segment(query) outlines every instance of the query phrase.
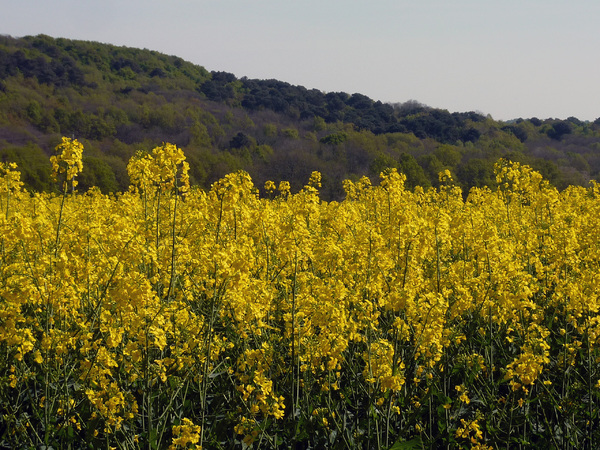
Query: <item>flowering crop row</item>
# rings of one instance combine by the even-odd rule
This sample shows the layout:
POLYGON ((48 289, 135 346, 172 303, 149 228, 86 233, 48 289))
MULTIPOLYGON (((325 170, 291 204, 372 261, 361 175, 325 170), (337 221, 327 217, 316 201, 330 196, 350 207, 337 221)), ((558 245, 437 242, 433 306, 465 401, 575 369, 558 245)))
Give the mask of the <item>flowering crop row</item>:
POLYGON ((260 198, 247 173, 232 173, 214 184, 209 192, 189 187, 185 155, 169 143, 133 158, 128 167, 132 186, 128 192, 107 196, 94 189, 80 195, 74 191, 82 160, 79 143, 64 138, 53 161, 56 176, 63 181, 62 195, 24 192, 14 165, 0 165, 0 447, 145 448, 225 448, 252 446, 266 448, 406 448, 410 445, 492 448, 509 446, 592 447, 599 444, 600 363, 600 205, 598 185, 559 192, 528 167, 502 160, 496 164, 497 190, 473 189, 465 200, 447 172, 441 174, 441 189, 406 191, 403 175, 392 170, 382 174, 378 187, 365 178, 343 184, 348 197, 341 203, 319 200, 320 174, 314 173, 302 191, 291 195, 288 183, 266 183, 269 198, 260 198))

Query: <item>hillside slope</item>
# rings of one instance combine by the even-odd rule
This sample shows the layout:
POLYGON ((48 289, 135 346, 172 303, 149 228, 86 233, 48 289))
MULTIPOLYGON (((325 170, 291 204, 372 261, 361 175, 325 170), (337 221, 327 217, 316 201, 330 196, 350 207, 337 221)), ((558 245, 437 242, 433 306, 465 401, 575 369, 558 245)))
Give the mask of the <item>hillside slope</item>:
POLYGON ((82 190, 95 185, 105 192, 125 190, 129 183, 126 171, 127 160, 138 150, 148 150, 163 142, 171 142, 184 149, 191 166, 191 180, 205 188, 228 172, 243 169, 248 171, 259 188, 267 180, 289 180, 296 191, 305 183, 314 169, 323 172, 322 196, 326 199, 343 198, 342 179, 369 176, 374 180, 385 167, 395 167, 407 174, 409 186, 437 184, 437 172, 448 168, 466 192, 471 186, 493 185, 492 165, 500 156, 532 165, 560 189, 569 184, 584 184, 600 175, 600 120, 587 124, 575 118, 541 120, 534 118, 504 123, 474 112, 452 113, 413 102, 393 105, 375 101, 359 93, 323 92, 274 80, 253 80, 223 72, 211 72, 180 58, 151 51, 43 36, 18 38, 0 37, 0 161, 16 161, 30 190, 54 190, 48 157, 63 134, 83 141, 86 155, 80 185, 82 190))

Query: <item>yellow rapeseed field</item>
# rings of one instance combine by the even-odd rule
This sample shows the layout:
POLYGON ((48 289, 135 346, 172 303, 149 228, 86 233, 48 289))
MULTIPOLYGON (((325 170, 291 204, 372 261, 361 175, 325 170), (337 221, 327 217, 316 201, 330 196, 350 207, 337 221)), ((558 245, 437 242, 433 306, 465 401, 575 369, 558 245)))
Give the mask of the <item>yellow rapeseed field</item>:
POLYGON ((64 137, 51 161, 61 194, 25 192, 15 164, 0 164, 0 448, 392 448, 594 448, 600 445, 600 316, 600 189, 596 183, 559 192, 529 167, 501 159, 496 165, 497 189, 474 189, 466 195, 454 185, 450 171, 440 173, 441 189, 404 188, 405 175, 386 170, 375 187, 368 178, 345 182, 346 200, 326 203, 319 198, 321 174, 314 172, 301 192, 291 194, 289 182, 267 183, 262 199, 247 172, 232 173, 214 184, 208 193, 190 186, 184 153, 169 143, 133 157, 128 166, 130 191, 106 196, 96 189, 77 193, 77 175, 82 169, 82 144, 64 137))

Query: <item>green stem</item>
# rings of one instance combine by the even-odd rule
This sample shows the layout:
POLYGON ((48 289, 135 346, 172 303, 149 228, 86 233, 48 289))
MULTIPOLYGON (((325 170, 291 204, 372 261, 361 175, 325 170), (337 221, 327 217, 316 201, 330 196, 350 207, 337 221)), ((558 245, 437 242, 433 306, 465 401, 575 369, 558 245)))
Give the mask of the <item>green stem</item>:
POLYGON ((67 184, 65 181, 64 185, 63 194, 61 199, 61 203, 59 212, 59 216, 56 233, 55 242, 55 249, 54 256, 56 257, 58 253, 60 233, 61 228, 62 224, 62 219, 63 215, 64 205, 67 193, 67 184))
POLYGON ((168 293, 166 297, 167 301, 170 301, 173 291, 173 287, 175 276, 176 249, 176 220, 178 200, 178 196, 179 195, 175 194, 175 200, 173 214, 172 230, 171 231, 172 236, 171 259, 171 270, 168 293))

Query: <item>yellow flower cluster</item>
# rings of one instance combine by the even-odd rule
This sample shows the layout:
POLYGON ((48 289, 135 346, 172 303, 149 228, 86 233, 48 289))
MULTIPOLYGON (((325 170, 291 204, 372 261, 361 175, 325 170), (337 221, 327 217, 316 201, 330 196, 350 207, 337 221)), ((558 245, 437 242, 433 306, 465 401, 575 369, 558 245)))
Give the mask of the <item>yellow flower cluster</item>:
MULTIPOLYGON (((547 417, 516 416, 534 401, 557 408, 554 417, 575 418, 575 394, 587 401, 582 421, 568 425, 583 430, 598 413, 600 340, 600 200, 597 186, 556 191, 529 167, 500 160, 497 166, 498 189, 473 189, 466 198, 448 173, 441 174, 442 188, 406 190, 404 175, 390 169, 376 186, 367 178, 343 183, 348 197, 342 203, 320 201, 321 174, 314 172, 301 192, 291 193, 288 182, 265 184, 271 199, 261 199, 247 172, 233 173, 214 183, 209 192, 190 188, 184 152, 169 143, 133 158, 127 166, 133 188, 118 195, 102 195, 96 188, 79 195, 30 194, 22 190, 15 166, 0 166, 0 305, 0 394, 3 406, 2 429, 15 430, 11 446, 62 446, 82 439, 97 447, 142 441, 159 448, 251 446, 274 448, 285 442, 311 442, 312 447, 387 447, 417 435, 434 446, 505 444, 522 432, 551 430, 547 417), (504 431, 506 423, 517 423, 517 431, 504 431)), ((71 182, 81 169, 81 144, 65 138, 51 164, 71 182)), ((555 441, 568 433, 547 431, 555 441)))
POLYGON ((162 191, 171 191, 176 187, 178 193, 186 193, 189 189, 189 165, 182 150, 172 144, 166 143, 153 149, 151 155, 140 151, 130 160, 127 169, 132 185, 144 193, 155 189, 162 191))
POLYGON ((484 450, 491 450, 494 448, 492 446, 488 446, 484 444, 481 444, 480 440, 483 438, 483 433, 481 429, 477 419, 468 422, 464 419, 460 419, 461 425, 456 432, 456 437, 461 439, 465 439, 469 441, 469 448, 473 449, 484 450))
POLYGON ((195 425, 189 418, 182 418, 182 425, 177 425, 173 426, 173 435, 172 444, 169 448, 169 450, 175 450, 179 448, 194 448, 200 450, 200 446, 196 445, 200 439, 201 426, 195 425), (188 444, 192 444, 192 447, 188 447, 188 444))
POLYGON ((65 186, 70 180, 73 188, 77 186, 77 182, 74 178, 83 170, 83 145, 75 139, 71 139, 66 137, 62 137, 62 142, 56 146, 55 150, 57 154, 50 157, 50 161, 52 166, 52 173, 55 180, 56 180, 59 174, 66 174, 66 179, 63 186, 65 186))
POLYGON ((17 163, 6 163, 0 162, 0 176, 4 182, 0 186, 0 193, 3 194, 2 199, 7 195, 11 193, 17 192, 22 188, 23 184, 20 179, 21 173, 17 169, 17 163))

